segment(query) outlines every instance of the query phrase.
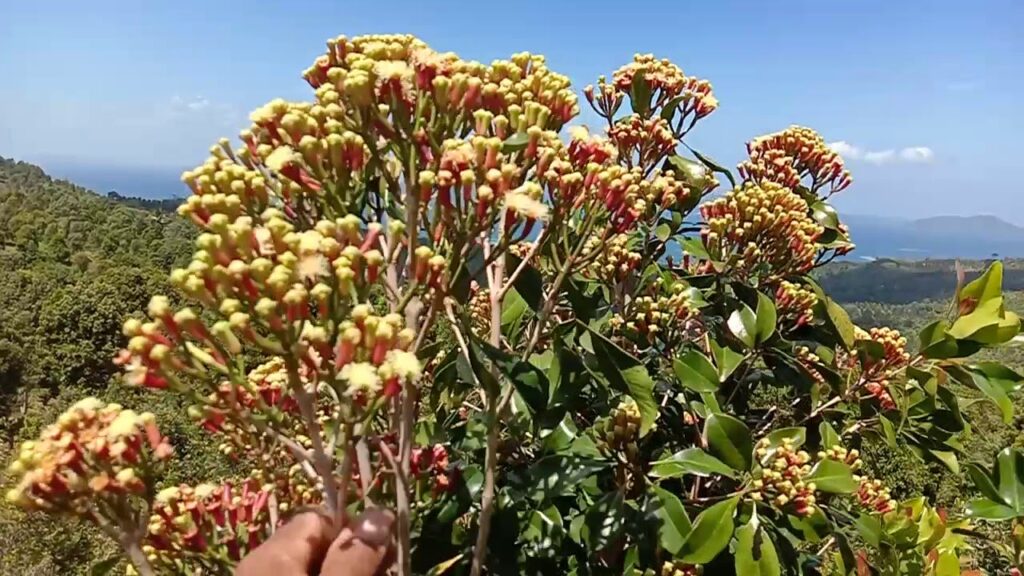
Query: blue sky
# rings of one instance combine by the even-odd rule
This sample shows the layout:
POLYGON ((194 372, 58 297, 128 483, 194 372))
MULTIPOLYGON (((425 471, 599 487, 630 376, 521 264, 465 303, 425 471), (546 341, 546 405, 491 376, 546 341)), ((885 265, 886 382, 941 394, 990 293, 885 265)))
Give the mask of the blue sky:
POLYGON ((570 76, 579 89, 643 51, 673 59, 689 74, 711 79, 722 106, 693 133, 690 142, 728 165, 740 160, 746 139, 796 123, 817 128, 829 142, 842 142, 856 182, 836 202, 850 212, 900 216, 990 213, 1024 225, 1024 185, 1018 171, 1024 167, 1018 142, 1024 130, 1024 2, 1017 0, 974 1, 872 0, 609 2, 446 2, 124 1, 12 2, 5 6, 0 32, 0 155, 33 161, 69 176, 107 172, 121 175, 128 193, 145 194, 144 173, 159 180, 203 160, 209 145, 222 135, 234 136, 245 124, 248 111, 272 98, 306 99, 311 93, 298 74, 322 51, 324 39, 343 33, 408 32, 419 35, 436 48, 485 62, 523 50, 547 54, 551 67, 570 76))

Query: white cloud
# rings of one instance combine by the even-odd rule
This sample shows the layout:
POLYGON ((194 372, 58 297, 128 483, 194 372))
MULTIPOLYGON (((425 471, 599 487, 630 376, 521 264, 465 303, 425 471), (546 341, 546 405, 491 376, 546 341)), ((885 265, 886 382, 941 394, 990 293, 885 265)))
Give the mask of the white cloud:
POLYGON ((197 96, 186 99, 178 95, 172 96, 171 103, 172 107, 179 110, 186 110, 196 112, 203 110, 211 106, 210 100, 202 96, 197 96))
POLYGON ((858 147, 851 144, 845 141, 839 141, 829 144, 829 147, 835 152, 839 154, 846 159, 860 159, 864 152, 858 147))
POLYGON ((909 147, 905 148, 900 151, 900 158, 907 162, 914 162, 923 163, 930 162, 934 157, 934 153, 932 149, 922 146, 918 146, 916 147, 909 147))
POLYGON ((934 157, 934 153, 931 148, 923 146, 906 147, 898 150, 894 149, 868 150, 845 141, 839 141, 828 144, 831 149, 841 155, 844 159, 854 161, 863 161, 871 164, 882 165, 896 162, 911 163, 929 163, 934 157))
POLYGON ((896 152, 891 149, 885 149, 887 150, 873 151, 866 152, 863 157, 864 161, 874 164, 879 165, 887 163, 896 158, 896 152))

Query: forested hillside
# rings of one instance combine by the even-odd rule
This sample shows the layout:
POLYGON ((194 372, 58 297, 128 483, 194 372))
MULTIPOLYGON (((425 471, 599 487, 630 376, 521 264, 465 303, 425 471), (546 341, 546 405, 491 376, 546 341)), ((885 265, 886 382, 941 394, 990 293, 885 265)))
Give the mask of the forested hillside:
MULTIPOLYGON (((168 210, 168 202, 148 202, 116 196, 100 196, 66 181, 54 181, 36 166, 0 158, 0 461, 6 461, 13 445, 38 433, 39 428, 75 400, 87 394, 157 412, 184 465, 173 468, 182 476, 166 479, 172 482, 222 476, 231 466, 187 419, 185 406, 173 396, 147 394, 124 387, 111 360, 122 343, 120 329, 124 318, 145 308, 150 294, 171 292, 166 285, 167 270, 188 261, 195 229, 168 210)), ((865 328, 887 325, 901 330, 914 343, 916 331, 946 310, 957 281, 953 261, 879 262, 837 263, 825 269, 819 278, 827 291, 843 302, 855 322, 865 328)), ((88 527, 22 514, 0 503, 0 574, 82 574, 111 553, 108 545, 88 527)), ((950 504, 970 489, 967 482, 874 441, 865 443, 867 465, 891 486, 898 499, 924 493, 940 503, 950 504)), ((1013 429, 1001 432, 999 412, 988 403, 980 402, 966 408, 978 413, 982 423, 971 438, 968 451, 987 461, 1001 445, 1024 445, 1023 405, 1017 406, 1013 429)), ((1009 308, 1024 311, 1024 292, 1009 292, 1024 289, 1024 264, 1008 262, 1005 280, 1009 308)), ((1023 349, 1011 347, 1002 352, 1002 360, 1017 368, 1024 367, 1023 349)), ((982 270, 986 262, 964 262, 968 278, 982 270)))
MULTIPOLYGON (((112 358, 123 344, 120 329, 125 317, 144 308, 153 293, 166 292, 166 271, 190 255, 194 229, 173 213, 135 209, 115 198, 105 198, 67 182, 53 180, 36 166, 0 158, 0 460, 5 462, 14 444, 33 435, 73 400, 91 394, 157 411, 172 427, 167 431, 176 438, 180 456, 190 460, 190 472, 222 464, 214 451, 200 444, 197 429, 188 422, 183 409, 169 397, 141 394, 120 384, 112 358)), ((43 574, 83 573, 106 552, 88 527, 56 525, 48 518, 25 516, 0 503, 0 573, 43 574)))

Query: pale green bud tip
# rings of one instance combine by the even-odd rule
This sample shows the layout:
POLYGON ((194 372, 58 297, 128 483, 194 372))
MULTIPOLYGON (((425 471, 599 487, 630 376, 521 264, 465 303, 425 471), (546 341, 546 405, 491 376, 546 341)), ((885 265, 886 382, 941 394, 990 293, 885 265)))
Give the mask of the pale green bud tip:
POLYGON ((170 310, 170 305, 169 300, 166 296, 156 295, 151 298, 148 307, 148 312, 151 317, 156 318, 165 316, 170 310))

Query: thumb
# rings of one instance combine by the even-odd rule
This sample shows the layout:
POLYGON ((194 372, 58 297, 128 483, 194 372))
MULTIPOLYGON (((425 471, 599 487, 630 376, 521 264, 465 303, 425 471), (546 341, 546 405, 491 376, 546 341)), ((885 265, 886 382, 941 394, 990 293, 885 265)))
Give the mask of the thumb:
POLYGON ((382 568, 388 563, 395 517, 389 510, 374 508, 367 510, 351 524, 345 528, 329 547, 321 569, 321 576, 371 576, 383 572, 382 568))

